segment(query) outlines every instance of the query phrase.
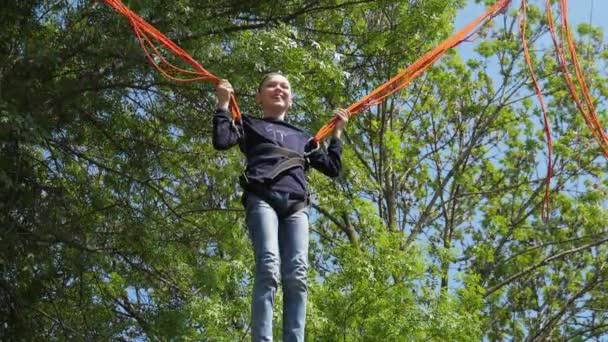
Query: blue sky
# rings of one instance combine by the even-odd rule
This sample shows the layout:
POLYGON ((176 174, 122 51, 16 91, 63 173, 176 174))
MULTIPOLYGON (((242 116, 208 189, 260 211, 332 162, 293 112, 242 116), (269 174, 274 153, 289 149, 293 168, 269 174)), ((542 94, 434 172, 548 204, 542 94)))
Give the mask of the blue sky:
MULTIPOLYGON (((568 2, 569 15, 568 19, 573 29, 580 23, 591 23, 595 26, 601 27, 604 33, 604 41, 606 38, 606 32, 608 32, 608 0, 572 0, 568 2)), ((466 6, 461 10, 456 19, 454 28, 455 32, 461 29, 485 11, 486 7, 482 4, 477 4, 472 0, 468 0, 466 6)), ((476 43, 464 43, 457 47, 464 58, 473 58, 472 51, 476 43)), ((545 4, 545 0, 528 0, 528 3, 540 7, 544 12, 545 4)), ((521 3, 520 0, 513 0, 509 8, 509 12, 519 9, 521 3)), ((554 15, 557 17, 560 12, 555 4, 554 9, 554 15)), ((548 47, 552 48, 552 44, 548 47)))
MULTIPOLYGON (((573 26, 583 22, 589 22, 591 18, 593 25, 602 27, 605 33, 608 28, 608 0, 572 0, 568 2, 569 4, 569 20, 573 26)), ((469 22, 484 12, 485 6, 478 4, 474 4, 474 1, 469 0, 467 6, 461 11, 456 20, 455 30, 457 30, 463 27, 469 22)), ((528 3, 536 5, 544 9, 545 0, 528 0, 528 3)), ((510 10, 520 7, 520 0, 514 0, 509 9, 510 10)))
MULTIPOLYGON (((604 42, 606 42, 606 35, 608 32, 608 0, 572 0, 568 2, 568 18, 574 33, 577 26, 582 23, 587 23, 591 22, 593 26, 602 28, 604 35, 604 42)), ((454 25, 454 32, 458 31, 484 12, 487 8, 482 4, 475 4, 473 0, 467 0, 467 5, 461 10, 456 19, 454 25)), ((480 41, 479 39, 471 43, 463 43, 456 48, 460 53, 463 59, 476 58, 476 54, 472 51, 480 41)), ((538 156, 539 166, 537 176, 544 177, 546 173, 546 156, 539 154, 538 156)), ((461 284, 458 279, 458 274, 455 270, 450 270, 452 287, 457 287, 461 284)), ((513 0, 508 10, 511 13, 520 9, 521 0, 513 0)), ((528 3, 532 4, 541 8, 544 14, 545 4, 545 0, 528 0, 528 3)), ((544 42, 538 41, 543 48, 553 49, 553 45, 548 35, 544 42)), ((561 14, 556 6, 554 6, 554 14, 556 17, 561 14)), ((490 68, 488 71, 492 73, 494 69, 490 68)), ((608 121, 603 125, 608 126, 608 121)), ((515 29, 516 34, 520 33, 515 29)), ((532 101, 537 101, 534 97, 532 101)), ((598 150, 598 155, 602 154, 598 150)), ((537 124, 541 125, 540 120, 537 124)))

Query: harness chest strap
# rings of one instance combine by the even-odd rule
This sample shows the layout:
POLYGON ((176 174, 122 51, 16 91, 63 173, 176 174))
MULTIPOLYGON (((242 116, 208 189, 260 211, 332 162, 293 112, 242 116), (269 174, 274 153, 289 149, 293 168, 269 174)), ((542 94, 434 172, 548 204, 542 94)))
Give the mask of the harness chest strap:
POLYGON ((267 182, 272 182, 281 174, 289 170, 298 167, 302 167, 305 171, 308 167, 308 160, 304 155, 289 149, 284 148, 271 143, 263 143, 258 145, 249 152, 247 158, 247 169, 267 160, 278 155, 279 156, 284 158, 274 166, 271 171, 263 176, 264 180, 267 182))
MULTIPOLYGON (((289 170, 298 167, 302 167, 305 171, 309 165, 306 155, 298 153, 292 150, 281 147, 271 143, 261 143, 254 148, 248 153, 247 162, 248 168, 278 156, 283 157, 269 172, 252 182, 247 177, 246 172, 244 172, 241 178, 241 184, 245 190, 252 192, 268 203, 280 217, 286 217, 308 206, 309 200, 307 193, 303 195, 292 193, 286 194, 270 191, 268 185, 283 173, 289 170)), ((246 207, 247 196, 247 192, 244 192, 243 203, 246 207)))

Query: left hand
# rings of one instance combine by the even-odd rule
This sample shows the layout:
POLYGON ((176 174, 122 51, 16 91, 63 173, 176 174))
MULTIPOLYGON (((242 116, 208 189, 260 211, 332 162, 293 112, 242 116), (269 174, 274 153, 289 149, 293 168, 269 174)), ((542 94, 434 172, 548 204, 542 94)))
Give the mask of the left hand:
POLYGON ((338 120, 335 127, 334 133, 334 137, 340 138, 342 131, 349 119, 350 115, 350 114, 346 109, 338 108, 340 109, 336 109, 332 112, 334 113, 334 117, 338 118, 338 120))

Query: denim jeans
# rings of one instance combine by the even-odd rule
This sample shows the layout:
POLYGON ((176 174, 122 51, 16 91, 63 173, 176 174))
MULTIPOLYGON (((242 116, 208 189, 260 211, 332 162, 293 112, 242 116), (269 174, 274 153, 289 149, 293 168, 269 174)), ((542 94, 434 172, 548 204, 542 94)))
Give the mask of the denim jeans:
POLYGON ((247 225, 255 256, 255 276, 252 305, 252 341, 273 341, 272 322, 274 297, 279 281, 279 273, 282 280, 283 292, 283 342, 304 341, 304 333, 306 318, 308 256, 309 235, 308 224, 308 207, 298 211, 286 217, 279 217, 271 206, 254 194, 249 193, 246 201, 247 225))

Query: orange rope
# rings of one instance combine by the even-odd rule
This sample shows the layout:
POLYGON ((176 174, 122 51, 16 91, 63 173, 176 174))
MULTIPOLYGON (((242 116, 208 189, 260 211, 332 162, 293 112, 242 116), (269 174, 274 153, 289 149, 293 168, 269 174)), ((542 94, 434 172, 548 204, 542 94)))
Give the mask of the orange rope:
MULTIPOLYGON (((484 25, 507 8, 511 0, 499 0, 483 14, 472 22, 459 32, 446 40, 432 50, 428 52, 419 59, 385 83, 378 87, 365 97, 348 107, 347 110, 351 115, 355 115, 375 105, 380 103, 387 97, 397 92, 407 86, 414 79, 421 74, 441 57, 450 49, 456 46, 467 39, 476 32, 484 25)), ((333 118, 315 134, 314 140, 318 143, 328 137, 334 131, 338 118, 333 118)))
POLYGON ((547 111, 544 99, 536 76, 533 68, 526 37, 526 24, 527 20, 526 15, 526 11, 527 5, 526 0, 522 0, 519 21, 520 33, 522 40, 525 60, 529 70, 536 93, 540 103, 543 114, 544 125, 548 148, 548 160, 545 189, 544 202, 541 208, 541 217, 543 221, 547 221, 549 212, 550 182, 553 172, 552 165, 553 145, 551 135, 551 129, 549 124, 547 111))
POLYGON ((162 68, 161 69, 160 64, 155 61, 154 57, 157 57, 164 64, 168 66, 177 73, 190 74, 194 75, 198 75, 197 73, 188 70, 182 69, 172 64, 164 58, 157 48, 155 47, 150 39, 142 33, 140 29, 134 26, 134 31, 142 49, 152 65, 164 76, 167 78, 177 82, 189 82, 203 80, 208 80, 209 78, 204 76, 188 78, 186 79, 176 77, 170 74, 162 68), (152 50, 153 54, 148 50, 148 46, 152 50))
MULTIPOLYGON (((185 51, 159 31, 124 5, 121 0, 102 0, 107 4, 113 8, 128 19, 135 33, 137 39, 146 56, 151 63, 163 76, 174 81, 179 82, 210 81, 216 85, 220 82, 219 78, 208 71, 204 68, 185 51), (153 42, 154 40, 172 52, 195 69, 194 71, 187 70, 176 66, 168 61, 156 47, 153 42), (179 78, 180 74, 190 76, 187 78, 179 78)), ((239 108, 234 95, 230 99, 230 107, 232 114, 233 120, 240 121, 241 116, 239 108)))
MULTIPOLYGON (((205 69, 181 48, 160 32, 124 5, 121 0, 102 0, 128 19, 139 43, 149 61, 163 76, 177 82, 209 81, 217 85, 220 79, 205 69), (165 47, 192 67, 194 71, 183 69, 169 62, 154 44, 155 42, 165 47)), ((506 8, 512 0, 499 0, 483 14, 457 33, 424 55, 404 70, 346 109, 351 115, 355 115, 375 105, 404 88, 446 53, 450 49, 465 41, 506 8)), ((568 88, 579 110, 606 158, 608 159, 608 138, 598 119, 595 107, 578 61, 574 41, 567 21, 567 0, 559 0, 559 6, 562 12, 562 24, 576 77, 581 90, 586 109, 578 94, 573 78, 568 71, 566 58, 556 36, 555 26, 551 11, 551 1, 547 0, 547 14, 551 36, 557 52, 558 60, 568 88)), ((524 48, 525 59, 532 76, 533 83, 542 108, 547 141, 549 158, 546 182, 545 200, 542 215, 546 220, 549 203, 550 180, 552 173, 552 157, 553 149, 545 104, 535 75, 533 71, 525 35, 526 9, 526 1, 522 0, 522 15, 520 19, 520 27, 524 48)), ((319 130, 313 139, 318 143, 330 135, 336 127, 337 118, 334 118, 319 130)), ((241 116, 235 97, 231 95, 230 104, 233 119, 238 122, 241 116)))
POLYGON ((559 63, 569 91, 575 102, 576 107, 581 113, 587 125, 600 147, 604 155, 608 160, 608 138, 600 123, 592 100, 577 57, 574 41, 569 26, 567 18, 567 0, 559 0, 559 6, 562 13, 562 29, 565 33, 572 62, 574 66, 576 77, 582 92, 587 109, 586 110, 579 96, 572 77, 568 71, 567 62, 563 52, 563 40, 561 47, 558 41, 552 13, 550 0, 547 0, 547 7, 546 9, 549 27, 554 45, 556 50, 559 63))
POLYGON ((591 97, 590 92, 585 79, 577 56, 575 43, 569 25, 567 17, 568 17, 568 9, 567 0, 560 0, 559 5, 562 12, 562 24, 565 29, 569 49, 571 58, 584 98, 589 110, 588 116, 592 127, 592 131, 597 131, 595 135, 606 158, 608 159, 608 138, 598 118, 593 100, 591 97))

